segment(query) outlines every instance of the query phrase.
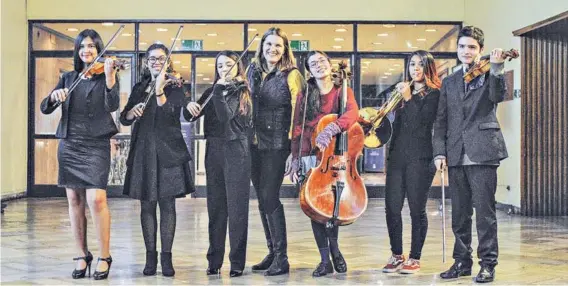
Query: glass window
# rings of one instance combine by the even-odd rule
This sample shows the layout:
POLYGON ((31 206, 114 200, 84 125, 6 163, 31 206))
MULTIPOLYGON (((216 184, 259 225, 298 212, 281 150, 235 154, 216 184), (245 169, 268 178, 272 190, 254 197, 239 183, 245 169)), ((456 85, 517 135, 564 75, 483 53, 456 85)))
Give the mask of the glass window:
POLYGON ((58 169, 57 154, 59 139, 34 139, 34 172, 35 184, 42 185, 57 184, 58 174, 58 169))
MULTIPOLYGON (((34 24, 33 29, 33 50, 74 50, 74 40, 79 33, 85 29, 94 29, 99 33, 105 45, 119 28, 122 23, 44 23, 40 24, 34 24)), ((112 45, 108 50, 134 50, 134 24, 124 24, 125 27, 112 45)))
MULTIPOLYGON (((174 50, 177 51, 185 50, 190 51, 210 51, 233 50, 238 51, 243 50, 243 24, 188 24, 186 23, 180 37, 176 43, 174 50)), ((179 28, 180 24, 171 24, 140 24, 139 49, 145 51, 150 44, 157 42, 161 42, 169 48, 179 28)))
POLYGON ((344 52, 347 51, 353 51, 353 26, 340 24, 249 24, 248 29, 248 39, 251 40, 255 33, 260 34, 250 50, 256 50, 264 33, 271 27, 278 27, 285 31, 290 41, 297 41, 290 44, 299 51, 315 50, 344 52))
POLYGON ((382 59, 375 59, 363 58, 361 61, 361 85, 362 107, 380 107, 383 102, 387 99, 387 95, 383 92, 393 85, 403 80, 404 76, 404 59, 400 58, 382 59))
POLYGON ((423 50, 441 52, 456 52, 456 47, 457 37, 459 30, 459 25, 442 25, 420 24, 362 24, 358 26, 358 47, 359 51, 379 52, 409 52, 420 49, 423 50))

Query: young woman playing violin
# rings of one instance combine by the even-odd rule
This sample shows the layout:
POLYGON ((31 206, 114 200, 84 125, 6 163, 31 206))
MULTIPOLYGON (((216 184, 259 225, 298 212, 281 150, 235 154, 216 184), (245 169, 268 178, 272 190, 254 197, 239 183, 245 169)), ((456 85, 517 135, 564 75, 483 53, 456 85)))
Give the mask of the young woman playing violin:
POLYGON ((185 102, 185 96, 181 85, 166 77, 166 73, 174 71, 170 60, 167 63, 168 48, 162 44, 152 44, 146 52, 145 60, 146 67, 141 82, 137 83, 133 88, 127 104, 121 113, 120 120, 123 125, 127 126, 136 122, 133 126, 130 149, 127 161, 127 169, 124 186, 124 194, 141 201, 141 212, 140 217, 146 249, 146 264, 143 271, 143 275, 155 275, 157 268, 157 230, 158 226, 156 210, 158 204, 160 208, 160 227, 161 249, 160 260, 162 268, 162 276, 173 276, 175 272, 172 263, 172 247, 176 226, 176 216, 175 199, 195 191, 189 165, 191 159, 181 132, 180 112, 185 102), (144 105, 149 95, 153 97, 144 105))
POLYGON ((110 232, 110 215, 107 203, 106 191, 110 166, 110 137, 119 132, 110 114, 119 108, 119 85, 113 59, 107 59, 104 63, 104 72, 97 74, 87 73, 70 94, 68 92, 73 83, 87 68, 104 48, 103 41, 96 31, 88 29, 79 33, 75 41, 74 54, 74 70, 63 74, 54 90, 41 103, 41 113, 50 114, 61 104, 62 114, 55 137, 60 138, 58 153, 59 172, 57 185, 66 188, 71 226, 75 240, 76 250, 78 254, 76 267, 72 274, 73 279, 84 278, 88 267, 89 273, 93 257, 87 246, 86 231, 85 201, 88 203, 97 233, 100 254, 94 276, 96 280, 107 278, 112 261, 109 248, 110 232))
POLYGON ((408 62, 406 78, 411 79, 412 84, 405 82, 398 83, 395 90, 403 95, 401 104, 395 113, 392 136, 389 146, 389 153, 387 167, 385 204, 386 218, 392 254, 382 272, 389 273, 399 272, 409 274, 420 270, 421 251, 425 241, 428 225, 426 210, 426 205, 429 190, 435 171, 432 161, 432 127, 436 116, 441 84, 432 55, 425 51, 419 50, 412 53, 408 62), (409 259, 405 261, 402 244, 402 220, 401 213, 405 196, 408 201, 412 225, 411 247, 409 259))
POLYGON ((262 37, 255 56, 247 71, 247 77, 250 84, 253 98, 253 122, 254 130, 252 138, 251 155, 251 179, 258 197, 260 215, 266 237, 269 253, 260 263, 252 266, 253 271, 262 271, 266 270, 265 275, 270 276, 284 274, 289 272, 289 266, 287 254, 286 224, 284 210, 279 197, 280 191, 286 168, 287 159, 290 154, 290 132, 293 110, 297 95, 301 92, 304 80, 297 68, 286 33, 279 28, 272 27, 262 37))
POLYGON ((216 70, 213 86, 205 91, 201 98, 212 97, 210 102, 203 107, 198 103, 190 102, 184 110, 184 116, 189 120, 190 113, 195 118, 205 115, 204 131, 207 142, 205 162, 207 176, 207 205, 209 220, 209 248, 207 256, 209 266, 206 272, 209 275, 218 275, 222 266, 225 250, 227 223, 229 224, 230 253, 229 257, 231 265, 230 272, 231 277, 241 276, 245 267, 248 229, 249 194, 250 190, 250 155, 248 133, 251 123, 252 105, 243 66, 242 61, 237 62, 239 55, 231 51, 223 51, 218 54, 215 61, 216 70))
MULTIPOLYGON (((305 67, 309 72, 311 77, 308 81, 308 88, 307 101, 303 94, 298 97, 294 114, 292 144, 292 162, 287 173, 293 182, 298 182, 298 171, 301 165, 304 173, 317 165, 316 158, 313 154, 316 147, 322 149, 327 147, 336 134, 349 129, 358 119, 358 107, 352 89, 348 87, 346 110, 336 121, 326 126, 315 139, 316 146, 311 146, 311 139, 315 128, 322 117, 328 114, 339 112, 341 95, 341 83, 332 81, 332 67, 330 59, 323 51, 310 51, 306 58, 305 67), (305 122, 303 122, 304 109, 306 114, 305 122), (300 137, 302 141, 300 151, 300 137)), ((333 273, 333 267, 339 273, 347 272, 347 265, 338 247, 338 225, 327 231, 325 225, 312 220, 311 224, 314 235, 322 260, 313 272, 313 277, 318 277, 333 273), (330 261, 330 252, 332 257, 330 261)))

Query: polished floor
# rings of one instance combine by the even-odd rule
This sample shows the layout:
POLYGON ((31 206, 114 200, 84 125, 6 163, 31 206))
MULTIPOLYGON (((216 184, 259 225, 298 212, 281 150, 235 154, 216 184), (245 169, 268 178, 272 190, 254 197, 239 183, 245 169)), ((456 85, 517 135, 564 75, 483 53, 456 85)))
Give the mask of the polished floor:
MULTIPOLYGON (((23 199, 10 202, 1 218, 1 285, 22 284, 61 285, 74 284, 151 285, 174 284, 186 285, 215 284, 231 284, 248 285, 271 284, 305 285, 314 284, 360 285, 364 284, 383 285, 401 284, 412 285, 455 284, 472 284, 472 277, 465 277, 451 281, 441 281, 437 274, 451 265, 451 251, 453 241, 449 206, 447 212, 447 262, 442 264, 442 222, 437 201, 433 200, 428 203, 429 230, 421 261, 422 271, 413 275, 385 274, 380 271, 390 253, 384 213, 384 201, 379 199, 371 200, 365 214, 355 224, 340 228, 340 246, 348 264, 349 272, 320 278, 311 278, 311 272, 320 260, 311 231, 309 220, 301 211, 296 199, 284 199, 288 229, 289 248, 288 252, 292 270, 289 275, 268 278, 250 271, 250 266, 259 261, 267 253, 256 201, 251 201, 247 266, 244 277, 229 278, 229 265, 227 257, 220 276, 206 276, 207 226, 206 200, 186 198, 177 201, 178 221, 173 253, 176 276, 172 278, 162 277, 159 271, 157 276, 146 277, 142 275, 145 252, 139 221, 139 202, 128 199, 112 199, 109 203, 112 215, 111 251, 114 261, 109 279, 105 281, 95 281, 89 278, 78 280, 71 279, 70 274, 74 266, 71 259, 75 254, 70 232, 66 199, 23 199)), ((500 260, 494 284, 505 285, 537 284, 544 285, 568 285, 568 218, 531 218, 508 215, 500 212, 498 216, 499 224, 500 260)), ((405 243, 405 254, 408 254, 410 221, 406 206, 404 213, 405 243)), ((88 243, 93 254, 97 255, 96 239, 90 223, 88 243)), ((477 264, 474 268, 474 275, 478 270, 477 264)))

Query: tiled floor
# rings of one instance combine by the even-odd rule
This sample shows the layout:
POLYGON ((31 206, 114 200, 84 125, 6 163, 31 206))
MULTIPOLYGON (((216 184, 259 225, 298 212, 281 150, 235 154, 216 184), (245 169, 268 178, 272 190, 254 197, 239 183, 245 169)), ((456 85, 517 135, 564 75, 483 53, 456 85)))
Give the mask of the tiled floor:
MULTIPOLYGON (((442 265, 442 241, 441 218, 436 200, 428 203, 429 231, 422 257, 422 271, 414 275, 384 274, 380 271, 390 253, 384 213, 384 200, 371 200, 365 214, 355 224, 340 228, 340 246, 348 264, 348 274, 337 274, 321 278, 311 278, 311 272, 320 260, 311 231, 309 220, 300 210, 297 199, 284 199, 287 220, 289 246, 288 253, 292 269, 289 275, 267 278, 260 274, 251 273, 250 266, 261 260, 266 253, 266 247, 258 214, 256 201, 251 201, 247 266, 244 277, 229 278, 227 257, 220 277, 206 276, 207 226, 206 200, 185 198, 177 201, 178 217, 177 231, 173 251, 176 274, 175 278, 166 278, 160 275, 149 277, 142 276, 145 252, 139 221, 139 202, 128 199, 113 199, 109 202, 112 216, 111 252, 114 260, 109 280, 105 281, 95 281, 91 279, 72 280, 70 274, 74 266, 71 259, 75 254, 71 238, 66 199, 26 199, 10 202, 1 218, 1 285, 20 284, 46 284, 55 285, 78 284, 122 284, 126 285, 141 284, 238 284, 243 285, 276 284, 300 285, 313 284, 330 284, 349 285, 372 284, 387 285, 394 284, 421 285, 442 284, 472 284, 471 276, 451 281, 441 281, 436 275, 451 265, 452 242, 450 212, 447 213, 447 263, 442 265)), ((496 284, 510 285, 529 284, 568 285, 568 218, 529 218, 499 213, 500 264, 497 269, 496 284)), ((410 221, 407 207, 404 208, 405 250, 407 255, 410 242, 410 221)), ((97 256, 97 244, 91 223, 88 241, 92 252, 97 256)), ((477 264, 474 268, 474 275, 478 269, 477 264)))

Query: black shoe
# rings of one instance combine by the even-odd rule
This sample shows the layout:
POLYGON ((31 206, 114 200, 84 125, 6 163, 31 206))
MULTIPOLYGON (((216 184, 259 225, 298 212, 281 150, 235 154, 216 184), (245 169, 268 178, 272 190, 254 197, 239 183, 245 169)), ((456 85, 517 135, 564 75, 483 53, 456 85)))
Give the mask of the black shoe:
POLYGON ((220 269, 218 268, 207 268, 206 273, 208 275, 220 275, 220 269))
POLYGON ((324 276, 328 274, 333 274, 333 267, 331 262, 330 261, 328 262, 320 262, 315 270, 313 271, 312 276, 315 277, 319 277, 324 276))
POLYGON ((259 263, 252 266, 252 270, 255 271, 263 271, 268 269, 272 263, 274 259, 273 245, 270 231, 266 214, 265 215, 264 211, 260 211, 260 215, 267 243, 268 251, 269 249, 269 254, 259 263))
POLYGON ((271 237, 273 241, 274 254, 274 259, 272 263, 263 275, 267 276, 274 276, 289 273, 289 264, 287 254, 287 244, 286 227, 286 223, 283 206, 281 204, 274 212, 267 216, 271 237))
POLYGON ((108 266, 107 270, 101 272, 97 271, 93 274, 94 280, 100 280, 107 279, 109 274, 112 262, 113 261, 111 256, 107 257, 109 258, 98 258, 98 261, 103 261, 107 262, 108 266))
POLYGON ((474 281, 478 283, 484 283, 493 282, 494 280, 495 275, 495 271, 494 267, 488 266, 482 266, 479 272, 475 278, 474 281))
POLYGON ((243 271, 241 270, 230 270, 230 277, 239 277, 243 275, 243 271))
POLYGON ((467 265, 462 262, 460 262, 456 261, 450 268, 450 269, 446 271, 441 273, 440 276, 443 279, 453 279, 457 278, 461 276, 470 276, 471 274, 471 264, 467 265))
POLYGON ((146 254, 146 263, 143 272, 143 274, 147 276, 156 275, 158 262, 157 257, 158 256, 157 251, 147 251, 146 254))
POLYGON ((336 272, 340 273, 344 273, 347 272, 347 267, 346 262, 344 258, 340 252, 337 256, 332 256, 333 265, 336 272))
POLYGON ((89 274, 89 278, 91 274, 91 264, 93 260, 93 255, 88 251, 87 255, 83 257, 76 257, 72 259, 75 261, 79 260, 83 260, 87 263, 85 268, 80 270, 74 269, 72 273, 72 277, 73 279, 77 279, 84 278, 88 269, 89 274))
POLYGON ((161 264, 162 268, 162 275, 167 277, 171 277, 175 275, 175 271, 173 267, 172 260, 172 253, 170 252, 161 252, 160 259, 161 264))

